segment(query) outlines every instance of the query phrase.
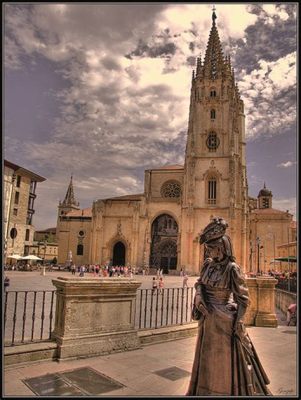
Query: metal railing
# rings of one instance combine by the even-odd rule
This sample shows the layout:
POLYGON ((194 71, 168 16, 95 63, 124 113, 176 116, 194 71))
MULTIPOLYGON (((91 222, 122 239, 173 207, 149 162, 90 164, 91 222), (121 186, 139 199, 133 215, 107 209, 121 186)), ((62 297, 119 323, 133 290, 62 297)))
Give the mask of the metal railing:
POLYGON ((16 344, 21 344, 37 342, 51 339, 51 332, 53 328, 53 322, 55 303, 55 298, 56 290, 49 291, 9 291, 5 292, 4 303, 4 346, 12 346, 16 344))
MULTIPOLYGON (((56 290, 51 290, 47 291, 8 291, 4 293, 4 344, 6 347, 21 344, 34 343, 51 339, 51 333, 54 327, 54 320, 56 301, 55 302, 56 290)), ((180 325, 192 322, 191 315, 194 293, 194 287, 186 287, 184 288, 142 289, 137 290, 136 304, 135 325, 135 329, 155 329, 166 326, 180 325)))
POLYGON ((275 286, 276 289, 279 289, 287 291, 294 293, 297 293, 297 280, 295 279, 287 279, 283 280, 279 279, 277 284, 275 286))
POLYGON ((184 288, 178 288, 150 289, 140 289, 137 291, 136 304, 136 310, 135 327, 138 329, 148 329, 155 328, 155 329, 166 326, 177 325, 192 322, 191 313, 194 294, 194 287, 186 287, 184 288))

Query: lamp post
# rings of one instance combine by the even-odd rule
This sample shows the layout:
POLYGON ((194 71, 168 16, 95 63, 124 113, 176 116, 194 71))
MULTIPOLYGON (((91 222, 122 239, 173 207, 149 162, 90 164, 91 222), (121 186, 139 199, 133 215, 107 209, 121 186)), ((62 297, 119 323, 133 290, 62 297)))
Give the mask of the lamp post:
POLYGON ((256 241, 257 247, 257 273, 259 276, 259 272, 260 256, 260 239, 257 235, 256 241))
POLYGON ((250 272, 252 272, 252 271, 253 267, 252 269, 253 254, 253 243, 254 242, 250 241, 250 272))
POLYGON ((287 228, 288 240, 287 252, 288 260, 288 291, 290 291, 290 263, 289 248, 289 227, 287 228))

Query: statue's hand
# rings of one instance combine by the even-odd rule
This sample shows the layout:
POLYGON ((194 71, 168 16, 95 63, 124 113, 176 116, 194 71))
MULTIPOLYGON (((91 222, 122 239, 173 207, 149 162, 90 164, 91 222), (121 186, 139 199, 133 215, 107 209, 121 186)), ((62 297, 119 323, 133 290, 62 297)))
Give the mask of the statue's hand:
POLYGON ((200 312, 205 316, 206 316, 210 313, 209 312, 206 306, 202 303, 200 303, 197 307, 200 312))

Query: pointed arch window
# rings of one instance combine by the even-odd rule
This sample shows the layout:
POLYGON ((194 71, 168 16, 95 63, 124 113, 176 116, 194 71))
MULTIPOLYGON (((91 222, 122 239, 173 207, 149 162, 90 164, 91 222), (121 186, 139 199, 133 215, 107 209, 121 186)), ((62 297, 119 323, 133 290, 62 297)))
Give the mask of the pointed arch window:
POLYGON ((215 109, 212 109, 210 112, 211 119, 216 119, 216 113, 215 109))
POLYGON ((217 201, 217 181, 216 177, 212 176, 208 178, 207 185, 207 203, 211 205, 215 205, 217 201))
POLYGON ((83 255, 83 245, 82 244, 78 244, 77 247, 77 255, 83 255))
POLYGON ((213 87, 210 91, 210 97, 216 97, 216 91, 213 87))

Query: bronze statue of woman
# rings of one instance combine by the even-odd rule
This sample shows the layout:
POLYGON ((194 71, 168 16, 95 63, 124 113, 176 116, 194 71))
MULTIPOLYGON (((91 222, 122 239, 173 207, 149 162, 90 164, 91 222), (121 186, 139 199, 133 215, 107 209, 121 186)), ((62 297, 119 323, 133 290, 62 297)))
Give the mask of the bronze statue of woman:
POLYGON ((195 285, 196 291, 192 313, 195 320, 199 320, 199 327, 193 368, 187 396, 241 396, 272 395, 267 387, 269 380, 261 364, 255 349, 247 333, 242 319, 249 304, 249 297, 245 282, 239 266, 235 262, 230 238, 225 233, 228 225, 223 218, 215 217, 206 227, 200 237, 200 244, 205 244, 205 260, 198 280, 195 285))

